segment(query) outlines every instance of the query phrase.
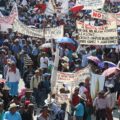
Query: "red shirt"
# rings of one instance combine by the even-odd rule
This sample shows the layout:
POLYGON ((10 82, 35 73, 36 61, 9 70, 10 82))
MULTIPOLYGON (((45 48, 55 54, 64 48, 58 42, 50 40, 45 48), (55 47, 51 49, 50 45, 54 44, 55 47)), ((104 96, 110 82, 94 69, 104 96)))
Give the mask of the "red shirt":
POLYGON ((75 106, 79 103, 80 99, 78 95, 73 94, 72 97, 72 105, 75 106))

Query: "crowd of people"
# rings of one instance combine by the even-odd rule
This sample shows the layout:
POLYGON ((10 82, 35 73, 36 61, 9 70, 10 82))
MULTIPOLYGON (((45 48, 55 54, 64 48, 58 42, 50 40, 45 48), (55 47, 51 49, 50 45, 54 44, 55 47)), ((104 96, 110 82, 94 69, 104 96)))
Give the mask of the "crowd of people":
MULTIPOLYGON (((16 0, 18 6, 19 20, 23 22, 24 24, 32 26, 36 28, 40 28, 54 27, 64 25, 64 36, 71 38, 75 42, 74 49, 68 44, 58 44, 54 38, 47 39, 43 38, 38 38, 32 37, 15 32, 10 28, 7 32, 0 31, 0 73, 2 76, 0 86, 0 120, 34 120, 34 116, 36 113, 37 108, 41 108, 38 116, 37 114, 37 120, 63 120, 67 117, 68 120, 93 120, 92 115, 96 115, 96 120, 113 120, 112 113, 116 106, 120 106, 120 62, 119 64, 120 56, 119 45, 113 46, 96 46, 80 45, 77 36, 78 32, 76 28, 76 20, 79 20, 83 22, 89 22, 89 24, 93 24, 93 20, 95 26, 100 26, 106 24, 107 21, 95 19, 91 18, 90 14, 91 10, 83 10, 75 14, 71 12, 63 16, 59 15, 59 11, 52 16, 50 15, 45 15, 41 9, 37 11, 34 10, 35 7, 40 4, 46 4, 49 0, 16 0), (87 67, 85 66, 90 66, 92 72, 100 75, 111 66, 107 63, 102 66, 96 62, 88 59, 89 56, 93 56, 97 57, 101 61, 108 61, 116 64, 116 71, 105 78, 105 82, 104 89, 98 93, 95 99, 92 99, 90 93, 90 78, 86 78, 84 82, 80 82, 74 89, 69 101, 70 105, 71 111, 66 113, 67 103, 58 103, 56 100, 57 94, 51 92, 51 80, 52 70, 54 66, 55 55, 56 49, 56 45, 60 51, 59 55, 60 57, 58 67, 58 71, 65 72, 76 72, 81 69, 87 67), (19 91, 19 85, 22 78, 25 84, 25 88, 19 91), (42 48, 41 46, 46 43, 50 43, 52 44, 50 48, 42 48)), ((104 11, 109 12, 115 13, 119 12, 119 5, 117 2, 106 0, 104 7, 104 11)), ((2 14, 8 15, 11 10, 14 1, 8 0, 2 2, 6 10, 1 10, 2 14)), ((74 0, 69 0, 69 8, 73 7, 76 1, 74 0)), ((58 7, 61 5, 60 0, 55 0, 56 6, 58 7)), ((64 88, 67 87, 63 85, 64 88)), ((63 92, 61 89, 61 93, 63 92)))

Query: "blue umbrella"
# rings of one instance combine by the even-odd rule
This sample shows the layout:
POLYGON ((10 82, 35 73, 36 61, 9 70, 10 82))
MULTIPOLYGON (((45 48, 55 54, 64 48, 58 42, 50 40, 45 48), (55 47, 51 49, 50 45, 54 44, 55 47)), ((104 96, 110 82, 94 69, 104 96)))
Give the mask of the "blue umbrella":
POLYGON ((75 45, 76 44, 75 41, 70 38, 66 37, 62 37, 64 38, 59 38, 55 41, 58 43, 70 43, 75 45))
POLYGON ((107 62, 108 66, 109 67, 116 67, 117 65, 112 62, 108 61, 104 61, 102 62, 101 62, 97 65, 101 68, 104 68, 104 66, 107 62))

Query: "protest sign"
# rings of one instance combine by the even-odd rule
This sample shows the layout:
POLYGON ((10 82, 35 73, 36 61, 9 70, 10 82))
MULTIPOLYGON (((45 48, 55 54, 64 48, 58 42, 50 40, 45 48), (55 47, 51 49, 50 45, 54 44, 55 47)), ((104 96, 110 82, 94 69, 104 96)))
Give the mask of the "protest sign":
POLYGON ((52 38, 57 39, 63 37, 64 33, 64 29, 63 31, 64 27, 62 26, 57 26, 59 27, 49 28, 45 28, 45 32, 44 30, 45 34, 44 32, 45 38, 52 38))
POLYGON ((98 9, 103 8, 103 7, 105 0, 76 0, 76 5, 84 5, 84 9, 98 9))
POLYGON ((104 87, 105 77, 101 75, 95 74, 92 73, 91 76, 91 84, 90 82, 91 86, 90 87, 91 97, 94 99, 97 95, 99 91, 103 90, 104 87))
POLYGON ((43 36, 43 31, 44 30, 40 29, 31 28, 25 25, 21 22, 19 20, 15 20, 13 26, 13 31, 16 32, 16 31, 22 34, 34 37, 42 38, 43 36))
POLYGON ((64 83, 68 84, 68 83, 76 86, 77 85, 81 82, 82 82, 88 77, 90 77, 90 71, 89 67, 87 67, 74 73, 66 72, 59 72, 58 70, 57 77, 57 82, 60 83, 64 83))
POLYGON ((41 29, 37 29, 29 27, 18 20, 15 20, 13 25, 13 29, 16 33, 16 31, 22 34, 34 37, 43 38, 43 37, 47 38, 51 37, 49 38, 55 38, 56 39, 62 37, 63 37, 63 26, 59 26, 54 28, 46 28, 45 30, 41 29))
POLYGON ((88 25, 87 26, 82 23, 78 21, 75 23, 77 23, 77 27, 79 35, 79 38, 80 44, 95 45, 111 45, 115 44, 113 45, 117 44, 118 37, 117 36, 117 27, 115 19, 110 15, 112 14, 107 14, 107 18, 108 20, 106 25, 104 26, 99 26, 99 27, 88 25), (101 29, 104 28, 103 30, 101 29))
POLYGON ((108 19, 107 18, 106 14, 101 11, 96 10, 92 10, 91 15, 92 18, 100 19, 104 20, 108 19))

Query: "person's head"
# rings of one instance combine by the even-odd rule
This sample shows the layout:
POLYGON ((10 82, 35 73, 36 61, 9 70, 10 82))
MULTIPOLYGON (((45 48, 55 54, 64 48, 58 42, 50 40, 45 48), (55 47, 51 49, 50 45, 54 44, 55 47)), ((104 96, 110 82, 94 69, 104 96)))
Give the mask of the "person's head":
POLYGON ((5 95, 9 95, 10 88, 6 85, 5 85, 2 90, 4 94, 5 95))
POLYGON ((65 112, 67 105, 65 102, 61 104, 61 110, 64 110, 65 112))
POLYGON ((35 76, 37 76, 37 78, 40 74, 39 70, 37 70, 39 69, 35 70, 35 76))
POLYGON ((4 103, 2 102, 0 102, 0 111, 1 113, 4 109, 4 103))
POLYGON ((42 115, 44 116, 48 116, 49 110, 48 106, 47 105, 43 106, 43 107, 41 111, 42 115))
POLYGON ((104 65, 104 69, 108 69, 109 68, 108 63, 105 63, 104 65))
POLYGON ((13 114, 17 111, 17 105, 15 103, 11 103, 9 107, 9 111, 13 114))
POLYGON ((74 89, 74 93, 78 95, 79 93, 79 87, 77 87, 74 89))
POLYGON ((80 88, 82 86, 84 86, 84 82, 80 82, 79 84, 80 88))
POLYGON ((30 103, 29 105, 28 103, 28 111, 32 113, 33 113, 34 109, 34 104, 30 103))
POLYGON ((104 91, 100 91, 98 94, 99 99, 100 98, 104 98, 105 96, 104 97, 105 92, 104 91))
POLYGON ((33 91, 30 89, 26 89, 25 96, 29 98, 32 94, 33 91))

